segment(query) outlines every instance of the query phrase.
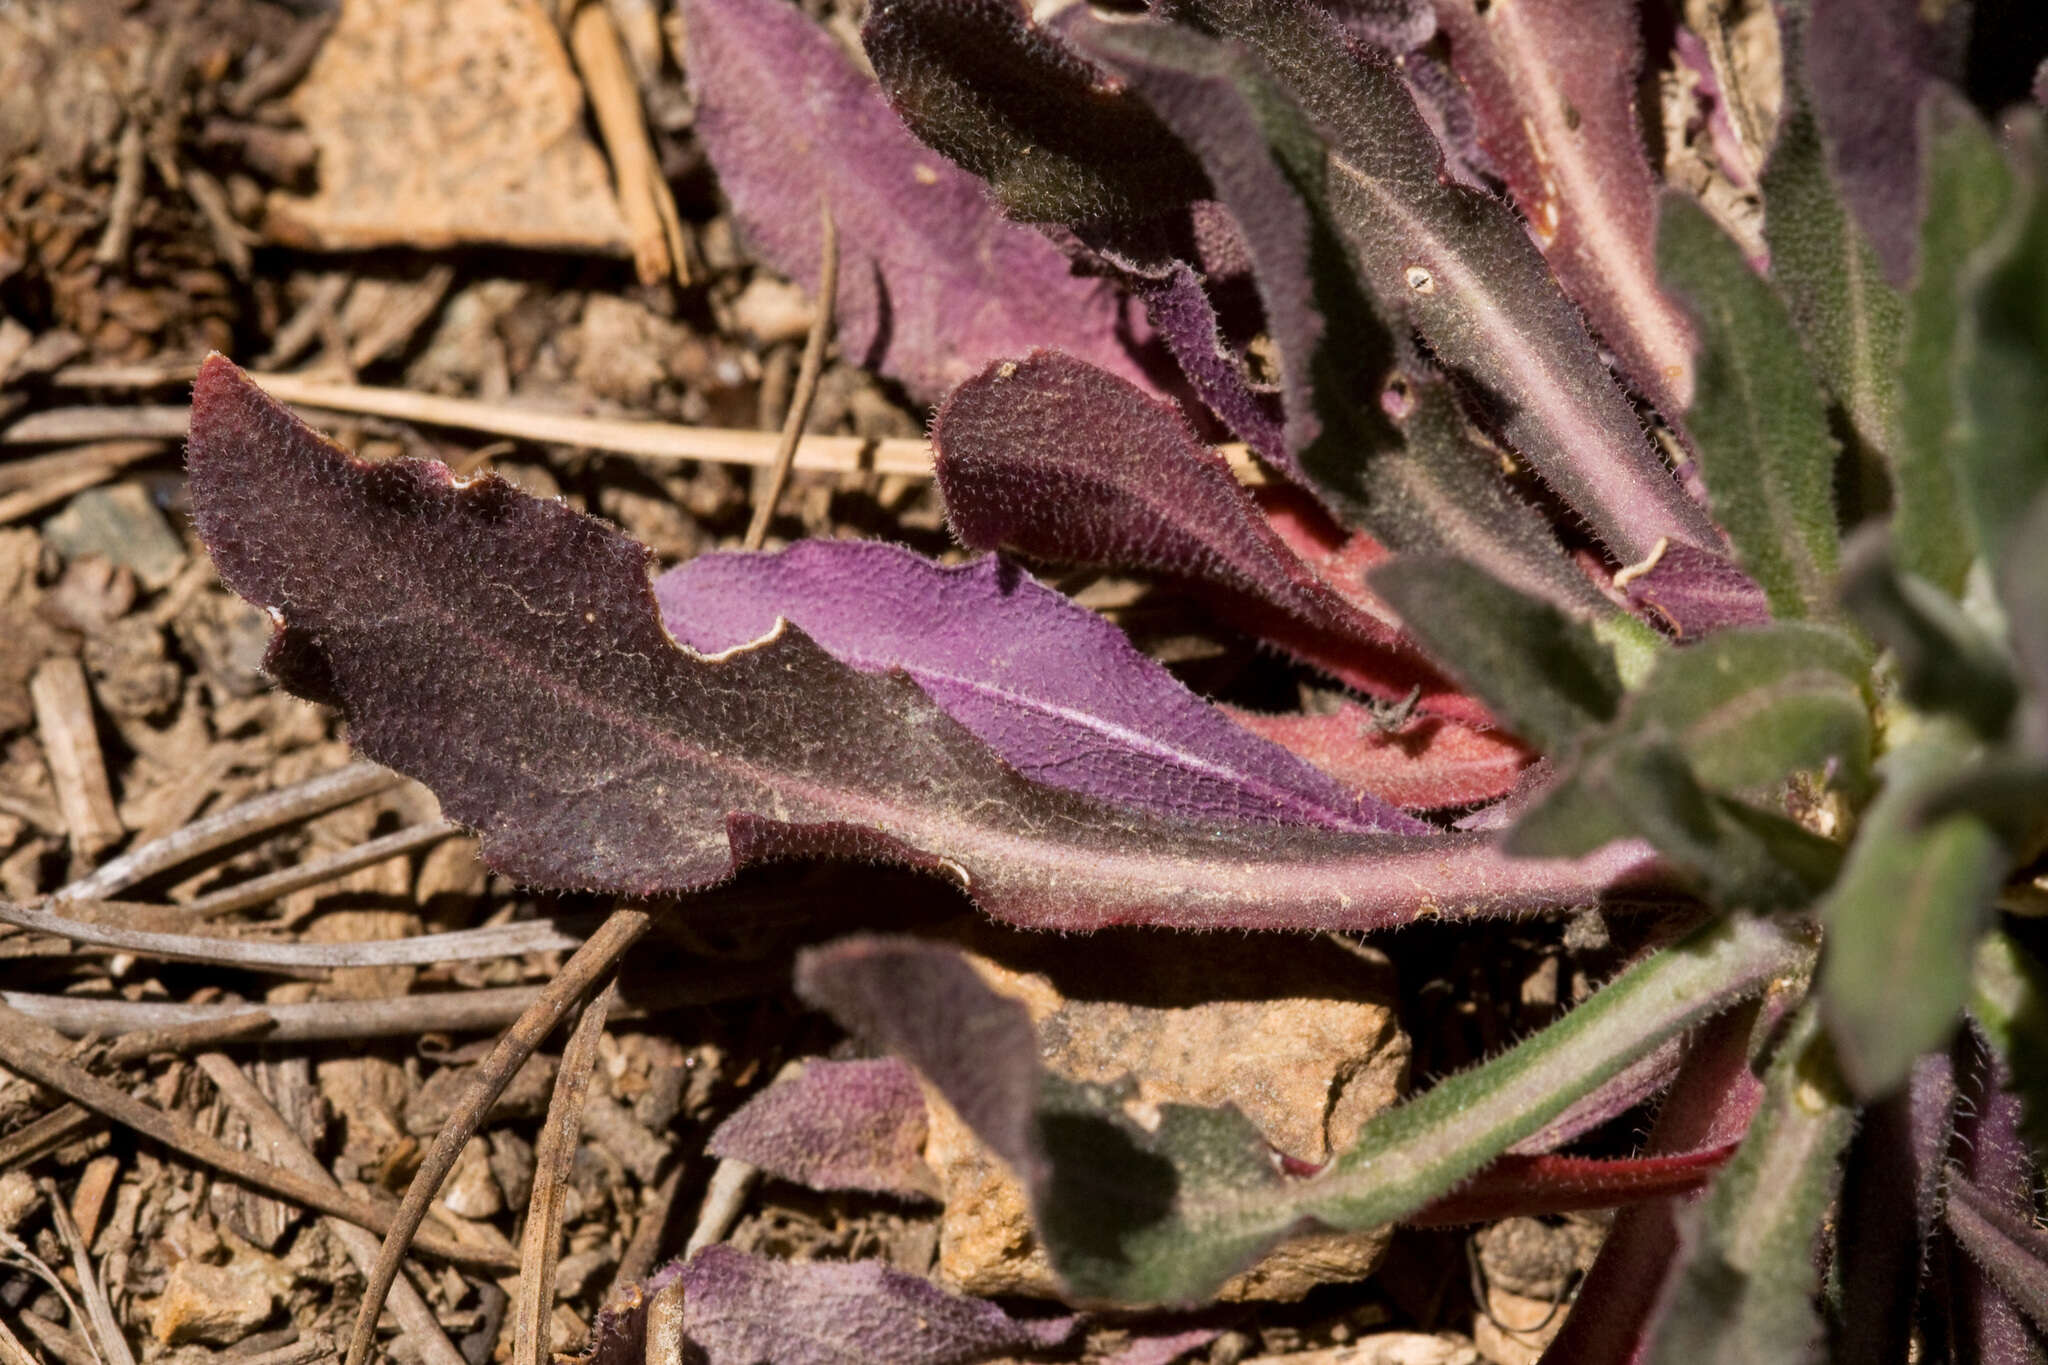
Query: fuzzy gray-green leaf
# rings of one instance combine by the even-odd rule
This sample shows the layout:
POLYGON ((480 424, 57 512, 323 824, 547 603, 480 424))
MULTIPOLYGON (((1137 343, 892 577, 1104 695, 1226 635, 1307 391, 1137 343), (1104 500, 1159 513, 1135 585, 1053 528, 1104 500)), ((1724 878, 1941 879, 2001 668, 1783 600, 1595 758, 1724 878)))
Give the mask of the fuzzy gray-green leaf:
POLYGON ((1984 934, 1976 945, 1968 1001, 1970 1015, 1999 1054, 2011 1076, 2012 1087, 2020 1096, 2023 1104, 2021 1130, 2038 1152, 2048 1153, 2048 967, 2010 935, 1997 930, 1984 934))
POLYGON ((1957 412, 1953 463, 1965 509, 1974 525, 1979 551, 1990 564, 1999 565, 2014 531, 2048 481, 2048 329, 2048 182, 2048 144, 2038 115, 2015 115, 2016 185, 2005 219, 1966 272, 1955 360, 1957 412))
POLYGON ((1825 614, 1838 554, 1832 475, 1836 449, 1823 403, 1782 299, 1748 267, 1742 251, 1690 197, 1667 195, 1659 228, 1657 261, 1664 281, 1686 304, 1700 341, 1694 404, 1686 417, 1717 517, 1730 536, 1741 562, 1765 589, 1774 612, 1781 617, 1825 614))
POLYGON ((1921 230, 1918 277, 1908 300, 1908 325, 1900 383, 1900 437, 1893 460, 1893 541, 1900 567, 1958 596, 1974 553, 1975 537, 1961 507, 1949 452, 1955 408, 1954 354, 1961 315, 1960 286, 1968 260, 1992 235, 2010 198, 2013 178, 1995 141, 1976 114, 1957 97, 1935 98, 1927 107, 1926 213, 1921 230))
POLYGON ((1878 1099, 1904 1084, 1916 1059, 1945 1042, 1959 1020, 1970 978, 1973 945, 2005 868, 2006 854, 1990 826, 1964 811, 1918 827, 1914 812, 1925 792, 1969 765, 1974 745, 1953 729, 1933 728, 1924 738, 1887 756, 1885 790, 1865 815, 1841 877, 1820 908, 1829 935, 1820 980, 1823 1013, 1846 1077, 1861 1097, 1878 1099))
POLYGON ((1393 605, 1405 625, 1448 670, 1504 718, 1516 734, 1549 752, 1561 752, 1582 732, 1614 715, 1623 691, 1611 653, 1585 624, 1569 617, 1554 606, 1500 582, 1472 564, 1445 554, 1403 555, 1378 567, 1370 576, 1371 586, 1393 605))
POLYGON ((1772 279, 1785 296, 1801 336, 1846 417, 1857 444, 1859 484, 1878 481, 1878 460, 1895 445, 1899 413, 1898 362, 1905 331, 1905 301, 1885 277, 1878 256, 1848 211, 1827 166, 1823 143, 1803 87, 1803 40, 1806 0, 1779 5, 1784 42, 1785 106, 1776 142, 1762 178, 1772 279))
POLYGON ((1815 1242, 1839 1179, 1838 1163, 1856 1122, 1823 1034, 1809 1011, 1794 1022, 1768 1077, 1765 1099, 1743 1142, 1698 1209, 1662 1319, 1646 1357, 1648 1365, 1748 1365, 1809 1360, 1819 1343, 1821 1324, 1813 1304, 1816 1282, 1815 1242))

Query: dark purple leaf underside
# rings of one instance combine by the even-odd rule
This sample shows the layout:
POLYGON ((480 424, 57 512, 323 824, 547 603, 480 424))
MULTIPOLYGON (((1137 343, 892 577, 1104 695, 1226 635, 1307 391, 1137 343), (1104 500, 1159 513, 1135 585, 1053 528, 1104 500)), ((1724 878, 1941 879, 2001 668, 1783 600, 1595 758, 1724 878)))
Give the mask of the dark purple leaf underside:
POLYGON ((750 241, 776 269, 807 288, 819 277, 822 243, 820 205, 828 205, 836 220, 842 256, 835 318, 843 357, 898 379, 915 396, 930 403, 998 355, 1056 343, 1132 379, 1141 374, 1119 337, 1120 303, 1106 283, 1075 277, 1064 254, 1036 231, 1005 221, 987 201, 981 182, 915 141, 876 86, 861 74, 827 34, 783 0, 686 0, 690 73, 698 102, 695 128, 750 241))
POLYGON ((959 568, 940 566, 902 547, 877 542, 807 541, 778 554, 703 554, 663 575, 654 584, 665 622, 679 641, 704 653, 722 652, 764 637, 784 617, 843 662, 868 673, 901 668, 944 709, 1028 778, 1172 817, 1316 824, 1334 828, 1422 833, 1428 828, 1378 801, 1362 800, 1287 751, 1247 734, 1139 651, 1112 625, 993 556, 959 568))
MULTIPOLYGON (((1627 1207, 1618 1216, 1579 1294, 1586 1302, 1600 1305, 1604 1311, 1571 1315, 1544 1355, 1545 1365, 1621 1365, 1639 1360, 1655 1324, 1659 1304, 1679 1244, 1673 1201, 1660 1200, 1627 1207)), ((1764 1097, 1761 1083, 1750 1067, 1751 1039, 1763 1006, 1745 1004, 1699 1029, 1645 1149, 1652 1156, 1738 1143, 1764 1097)))
POLYGON ((1636 0, 1523 0, 1490 6, 1470 0, 1438 0, 1438 14, 1451 39, 1453 64, 1474 94, 1481 140, 1564 288, 1586 312, 1596 330, 1621 359, 1627 376, 1667 414, 1680 414, 1691 401, 1692 351, 1684 319, 1656 287, 1654 253, 1657 183, 1651 176, 1636 115, 1641 46, 1636 0))
POLYGON ((1508 860, 1483 836, 1400 836, 1163 819, 1025 781, 901 675, 866 675, 839 663, 795 628, 719 657, 679 647, 663 628, 649 579, 650 552, 598 521, 488 477, 462 481, 431 463, 362 464, 325 442, 218 356, 201 368, 188 461, 195 519, 226 584, 283 621, 269 663, 294 692, 342 706, 360 750, 428 784, 451 817, 479 830, 491 865, 529 884, 648 894, 709 886, 746 862, 796 855, 888 860, 950 874, 990 914, 1024 926, 1077 929, 1118 923, 1359 929, 1405 921, 1419 911, 1506 913, 1587 898, 1647 870, 1639 850, 1575 862, 1508 860))
POLYGON ((1392 699, 1419 685, 1427 695, 1453 690, 1411 651, 1399 647, 1398 623, 1362 586, 1347 596, 1313 571, 1279 535, 1220 457, 1201 443, 1177 411, 1070 355, 1043 351, 992 366, 949 396, 932 426, 937 475, 955 534, 973 549, 1007 548, 1048 560, 1148 570, 1198 585, 1219 595, 1218 607, 1234 620, 1320 664, 1348 656, 1357 675, 1343 679, 1392 699))
POLYGON ((924 1279, 872 1261, 791 1263, 751 1255, 717 1243, 698 1252, 683 1268, 685 1335, 712 1362, 762 1362, 766 1365, 844 1365, 852 1361, 887 1361, 910 1365, 964 1365, 996 1356, 1047 1351, 1064 1345, 1080 1326, 1078 1317, 1019 1318, 986 1301, 952 1294, 924 1279))
POLYGON ((1306 476, 1290 453, 1281 393, 1253 386, 1241 358, 1232 352, 1220 332, 1218 315, 1198 273, 1186 263, 1176 261, 1160 279, 1145 281, 1136 287, 1145 301, 1149 324, 1170 351, 1200 399, 1263 460, 1306 484, 1306 476))
MULTIPOLYGON (((2022 1132, 2023 1103, 2010 1087, 2011 1078, 2003 1063, 1974 1030, 1965 1030, 1957 1039, 1959 1091, 1954 1146, 1963 1174, 1985 1199, 2017 1219, 2032 1220, 2035 1158, 2022 1132)), ((1950 1262, 1957 1358, 1982 1360, 1988 1365, 2037 1365, 2048 1356, 2048 1342, 1976 1260, 1956 1247, 1950 1262)))
POLYGON ((1214 1341, 1223 1332, 1221 1327, 1202 1327, 1173 1331, 1167 1331, 1139 1334, 1121 1350, 1104 1360, 1103 1365, 1172 1365, 1214 1341))
POLYGON ((1765 625, 1771 618, 1769 600, 1756 582, 1727 559, 1681 544, 1666 546, 1647 569, 1628 577, 1624 586, 1630 602, 1640 610, 1653 612, 1680 638, 1695 638, 1723 628, 1765 625))
POLYGON ((1958 1172, 1951 1176, 1947 1209, 1948 1226, 1958 1242, 1987 1277, 2027 1317, 2037 1332, 2048 1333, 2048 1235, 2032 1220, 2031 1211, 2016 1216, 2004 1201, 1981 1189, 1958 1172))
POLYGON ((713 1132, 704 1149, 712 1156, 742 1160, 777 1177, 821 1191, 851 1190, 925 1199, 937 1197, 937 1186, 921 1155, 928 1128, 925 1102, 914 1071, 896 1058, 810 1062, 798 1076, 778 1082, 751 1099, 713 1132))
POLYGON ((1948 5, 1946 18, 1929 24, 1924 17, 1934 8, 1911 0, 1811 0, 1804 38, 1807 96, 1827 150, 1828 162, 1844 198, 1893 285, 1904 288, 1913 280, 1923 197, 1922 154, 1918 115, 1923 94, 1958 58, 1969 7, 1948 5))

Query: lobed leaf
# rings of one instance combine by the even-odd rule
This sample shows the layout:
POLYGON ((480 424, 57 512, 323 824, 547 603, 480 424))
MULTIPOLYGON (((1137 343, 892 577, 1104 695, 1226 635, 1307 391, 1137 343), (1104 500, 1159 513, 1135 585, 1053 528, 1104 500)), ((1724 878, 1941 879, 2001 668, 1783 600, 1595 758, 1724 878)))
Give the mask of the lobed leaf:
POLYGON ((704 1146, 707 1155, 744 1161, 774 1176, 821 1191, 851 1190, 928 1200, 938 1197, 937 1183, 921 1156, 928 1129, 925 1102, 914 1073, 897 1058, 843 1061, 813 1060, 794 1078, 778 1081, 753 1097, 716 1127, 704 1146))
POLYGON ((815 855, 880 859, 951 874, 989 914, 1021 925, 1078 929, 1118 923, 1363 928, 1429 913, 1497 912, 1600 897, 1602 888, 1650 873, 1639 850, 1617 850, 1584 864, 1509 861, 1482 835, 1413 836, 1165 819, 1026 781, 900 675, 864 675, 836 661, 794 626, 719 656, 679 647, 662 626, 648 576, 650 552, 595 520, 488 478, 458 481, 433 463, 362 464, 322 440, 221 358, 211 357, 196 383, 189 470, 195 520, 227 584, 282 619, 268 664, 298 694, 341 705, 358 748, 434 787, 449 816, 479 830, 491 865, 529 884, 649 894, 707 887, 754 860, 815 855))
POLYGON ((886 1360, 911 1365, 963 1365, 997 1356, 1046 1351, 1068 1344, 1081 1324, 1074 1314, 1029 1319, 1011 1315, 993 1303, 949 1293, 925 1279, 875 1262, 793 1262, 750 1255, 722 1243, 699 1250, 682 1268, 684 1336, 709 1361, 760 1361, 783 1365, 840 1365, 853 1360, 886 1360))
POLYGON ((1324 213, 1350 249, 1360 278, 1386 314, 1412 324, 1441 363, 1482 392, 1496 410, 1508 442, 1624 562, 1645 559, 1660 538, 1716 550, 1720 539, 1702 510, 1687 497, 1651 448, 1634 413, 1611 379, 1576 310, 1562 295, 1535 247, 1507 207, 1478 190, 1446 181, 1441 151, 1392 66, 1346 40, 1329 17, 1301 0, 1188 0, 1188 13, 1257 53, 1325 140, 1324 213))
POLYGON ((1838 551, 1832 479, 1835 451, 1826 412, 1783 303, 1767 283, 1750 270, 1742 251, 1692 198, 1667 194, 1658 231, 1657 262, 1662 279, 1684 302, 1702 343, 1695 400, 1686 418, 1718 521, 1728 533, 1741 563, 1764 589, 1776 616, 1827 615, 1838 551))
POLYGON ((853 939, 799 957, 797 991, 868 1040, 911 1061, 985 1143, 1017 1172, 1032 1196, 1035 1219, 1062 1280, 1081 1299, 1136 1303, 1195 1303, 1291 1231, 1310 1227, 1365 1228, 1409 1215, 1450 1191, 1641 1056, 1782 974, 1798 970, 1805 951, 1764 920, 1731 916, 1630 967, 1565 1018, 1496 1057, 1367 1122, 1356 1144, 1310 1179, 1289 1179, 1256 1132, 1237 1110, 1160 1105, 1154 1122, 1141 1124, 1126 1116, 1113 1089, 1077 1086, 1039 1072, 1036 1035, 1021 1004, 992 992, 955 951, 915 940, 853 939))
POLYGON ((876 0, 862 24, 861 41, 892 107, 919 138, 985 181, 1008 213, 1027 221, 1072 224, 1153 218, 1180 203, 1209 195, 1202 169, 1146 105, 1033 19, 1016 0, 876 0))
MULTIPOLYGON (((1786 0, 1778 5, 1785 77, 1784 105, 1777 136, 1761 180, 1768 210, 1764 231, 1770 252, 1772 279, 1785 298, 1802 340, 1843 413, 1853 437, 1861 480, 1874 481, 1877 458, 1893 450, 1900 410, 1898 379, 1905 324, 1905 302, 1886 278, 1877 254, 1844 205, 1826 164, 1827 158, 1805 83, 1804 37, 1810 0, 1786 0)), ((1874 507, 1879 499, 1866 495, 1860 501, 1874 507)))
POLYGON ((1794 1023, 1767 1078, 1764 1099, 1736 1155, 1715 1182, 1690 1221, 1681 1264, 1646 1359, 1649 1365, 1694 1365, 1807 1359, 1819 1342, 1820 1326, 1813 1303, 1816 1287, 1815 1242, 1837 1184, 1838 1161, 1854 1128, 1854 1113, 1835 1073, 1825 1039, 1810 1011, 1794 1023))
POLYGON ((1675 419, 1691 402, 1694 354, 1684 316, 1654 287, 1657 193, 1636 115, 1642 52, 1637 0, 1523 0, 1495 5, 1472 0, 1443 0, 1436 8, 1450 39, 1452 64, 1473 94, 1480 139, 1566 292, 1585 310, 1597 334, 1621 358, 1623 371, 1664 413, 1675 419))
POLYGON ((893 113, 879 89, 856 69, 826 33, 782 0, 686 0, 691 79, 697 102, 695 128, 743 230, 768 263, 800 284, 818 279, 822 249, 821 204, 834 215, 843 252, 834 314, 841 352, 849 361, 899 380, 914 397, 930 403, 998 356, 1053 343, 1135 380, 1142 372, 1122 342, 1120 301, 1104 282, 1077 277, 1060 249, 1029 228, 1007 222, 986 202, 979 181, 918 144, 893 113))
POLYGON ((1954 362, 1963 316, 1961 287, 1969 260, 1992 236, 2010 200, 2013 177, 1990 131, 1963 100, 1937 93, 1922 110, 1926 160, 1925 209, 1918 252, 1918 277, 1907 299, 1907 326, 1900 377, 1900 436, 1893 457, 1893 539, 1901 566, 1953 595, 1960 595, 1975 548, 1974 528, 1962 505, 1950 454, 1958 391, 1954 362))
POLYGON ((1169 816, 1313 824, 1340 829, 1425 832, 1428 827, 1375 800, 1362 799, 1277 746, 1258 740, 1193 694, 1109 623, 995 557, 948 569, 898 546, 875 542, 805 541, 776 554, 702 554, 661 576, 653 585, 665 624, 678 641, 704 654, 722 653, 770 635, 784 618, 838 659, 866 673, 903 670, 938 704, 1022 774, 1035 781, 1169 816))

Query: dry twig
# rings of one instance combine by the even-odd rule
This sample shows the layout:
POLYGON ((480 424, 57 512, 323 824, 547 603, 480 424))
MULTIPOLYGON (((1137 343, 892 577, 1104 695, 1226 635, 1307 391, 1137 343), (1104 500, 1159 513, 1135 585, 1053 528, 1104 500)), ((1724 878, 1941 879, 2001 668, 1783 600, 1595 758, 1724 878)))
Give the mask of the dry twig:
POLYGON ((643 907, 618 907, 564 965, 562 969, 474 1071, 470 1087, 434 1141, 412 1181, 370 1273, 362 1305, 347 1352, 347 1365, 366 1365, 385 1297, 428 1209, 463 1148, 512 1077, 566 1015, 601 980, 610 975, 625 952, 651 928, 651 915, 643 907))
POLYGON ((756 491, 754 511, 742 545, 748 550, 760 549, 790 472, 815 395, 825 353, 832 331, 839 264, 839 251, 836 224, 828 204, 821 207, 822 249, 816 308, 803 353, 796 384, 774 457, 756 491))
POLYGON ((512 1365, 538 1365, 551 1354, 550 1324, 566 1194, 599 1040, 618 990, 615 982, 599 993, 584 1009, 564 1049, 545 1121, 534 1150, 535 1174, 522 1242, 520 1279, 514 1302, 514 1340, 512 1365))
POLYGON ((584 83, 613 172, 616 196, 630 236, 638 277, 643 284, 654 284, 672 273, 682 286, 691 282, 680 216, 647 129, 640 96, 608 8, 599 0, 588 3, 566 0, 567 42, 584 83))
POLYGON ((85 1325, 90 1326, 98 1353, 111 1365, 135 1365, 135 1359, 122 1332, 98 1275, 93 1266, 85 1239, 53 1182, 44 1181, 43 1188, 50 1205, 53 1223, 69 1254, 85 1309, 85 1325))

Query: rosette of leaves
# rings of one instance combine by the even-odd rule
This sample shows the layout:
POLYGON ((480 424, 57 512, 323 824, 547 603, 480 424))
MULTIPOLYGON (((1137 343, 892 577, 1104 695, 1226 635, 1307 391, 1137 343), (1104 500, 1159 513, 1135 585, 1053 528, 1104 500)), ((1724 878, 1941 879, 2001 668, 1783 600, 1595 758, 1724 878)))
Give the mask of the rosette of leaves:
POLYGON ((1411 921, 1606 909, 1660 917, 1660 942, 1556 1023, 1385 1113, 1319 1171, 1280 1162, 1236 1111, 1168 1106, 1140 1127, 1113 1093, 1041 1075, 1028 1019, 937 943, 860 937, 806 955, 796 986, 873 1045, 909 1060, 1023 1180, 1055 1267, 1076 1304, 1192 1305, 1293 1231, 1625 1204, 1550 1358, 1565 1361, 2042 1360, 2048 1257, 2037 1204, 2048 1113, 2048 970, 2039 929, 2048 773, 2048 134, 1978 55, 2014 42, 2001 12, 1883 0, 1790 0, 1781 6, 1784 106, 1760 177, 1766 261, 1650 172, 1634 104, 1643 18, 1628 0, 1437 0, 1333 14, 1299 0, 1164 0, 1142 15, 980 0, 874 0, 863 35, 878 85, 781 0, 687 0, 701 133, 743 229, 790 276, 816 276, 820 198, 849 242, 839 301, 842 346, 936 407, 934 454, 955 535, 990 557, 950 570, 888 546, 833 544, 703 557, 650 582, 650 554, 589 517, 421 462, 366 466, 323 443, 218 358, 199 377, 190 456, 194 514, 227 582, 280 620, 270 666, 288 688, 342 706, 361 750, 427 782, 503 871, 538 886, 689 893, 771 857, 878 858, 948 876, 988 914, 1027 928, 1389 930, 1411 921), (1029 577, 1029 560, 1152 572, 1369 702, 1412 701, 1410 746, 1347 717, 1240 717, 1195 698, 1106 624, 1029 577), (1558 1149, 1660 1089, 1668 1096, 1640 1157, 1597 1161, 1558 1149), (1196 433, 1225 427, 1251 448, 1270 480, 1249 490, 1196 433))

